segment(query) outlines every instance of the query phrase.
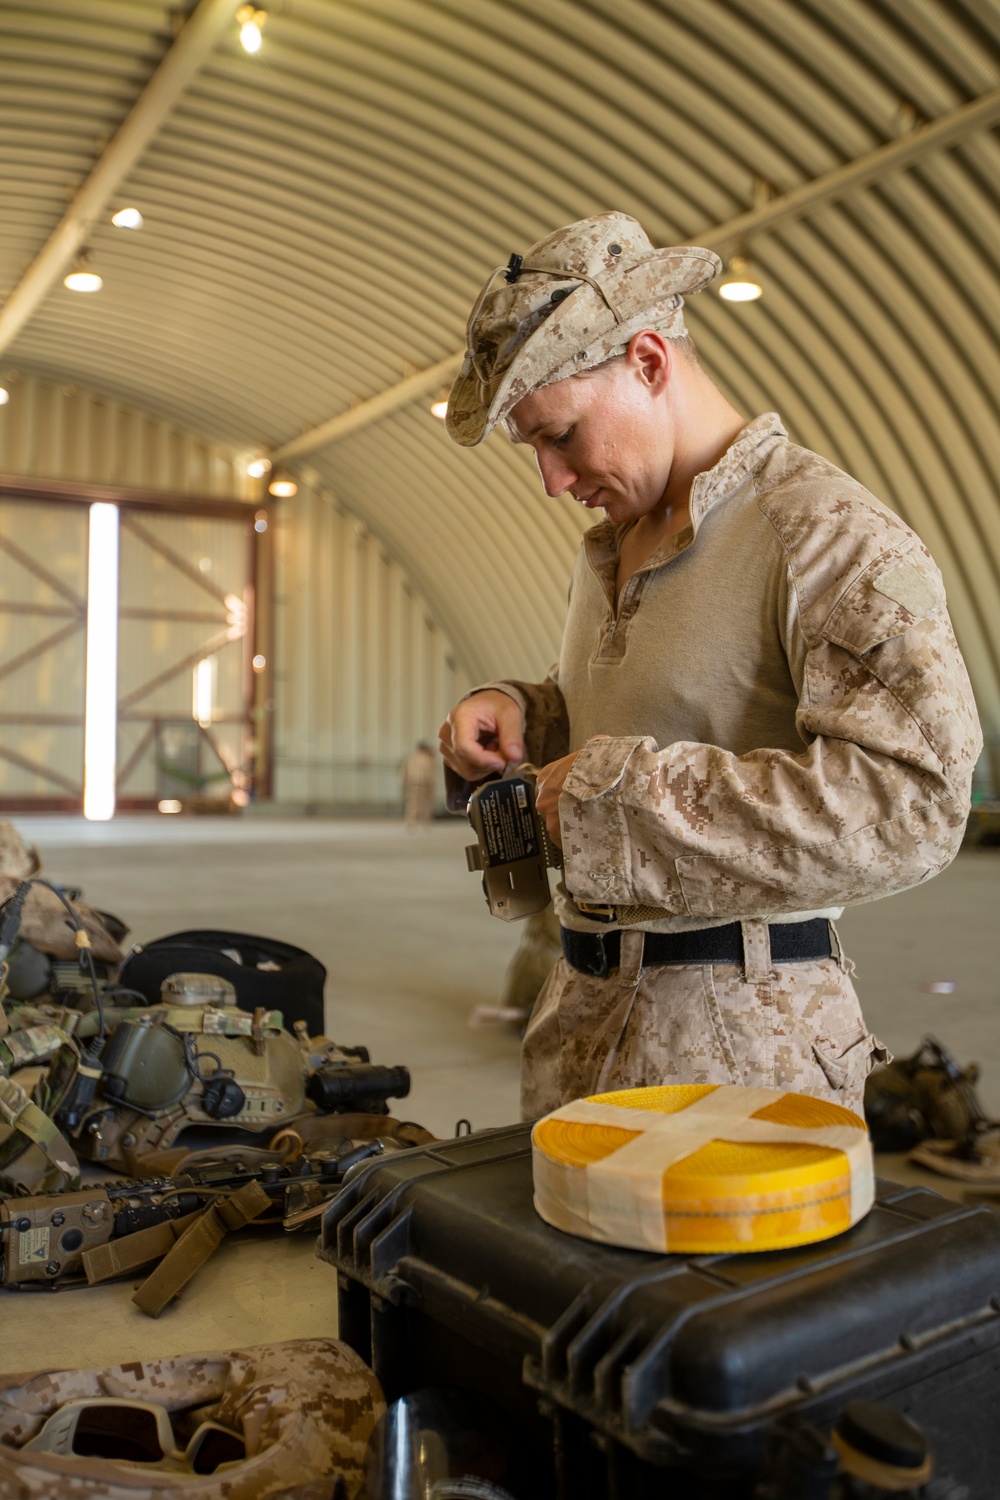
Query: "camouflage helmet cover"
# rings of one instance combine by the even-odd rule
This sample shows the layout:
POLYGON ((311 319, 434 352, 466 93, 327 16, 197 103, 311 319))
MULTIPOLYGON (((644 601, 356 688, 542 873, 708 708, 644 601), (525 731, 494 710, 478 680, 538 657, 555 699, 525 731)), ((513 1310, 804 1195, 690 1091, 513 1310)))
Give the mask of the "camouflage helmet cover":
POLYGON ((485 284, 468 320, 466 356, 450 393, 446 423, 449 436, 462 447, 478 445, 528 392, 595 367, 623 350, 637 331, 653 327, 669 338, 684 335, 683 298, 704 288, 722 270, 719 258, 707 248, 682 246, 655 249, 637 220, 619 212, 606 212, 561 228, 533 245, 521 259, 513 255, 509 267, 495 269, 485 284))

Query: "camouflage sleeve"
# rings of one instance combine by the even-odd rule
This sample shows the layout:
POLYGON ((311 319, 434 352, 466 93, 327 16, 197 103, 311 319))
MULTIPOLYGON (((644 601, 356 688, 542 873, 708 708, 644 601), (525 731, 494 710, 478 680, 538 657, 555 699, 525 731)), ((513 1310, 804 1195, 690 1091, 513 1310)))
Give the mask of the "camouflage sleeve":
POLYGON ((878 556, 832 594, 835 602, 795 614, 786 648, 799 693, 798 724, 807 748, 796 754, 764 748, 739 757, 713 745, 679 742, 659 749, 650 738, 591 739, 574 763, 560 800, 566 884, 576 899, 607 904, 653 906, 675 914, 727 919, 805 911, 875 899, 928 878, 946 866, 957 852, 968 813, 972 771, 982 743, 971 687, 949 620, 939 572, 913 534, 908 545, 878 556))

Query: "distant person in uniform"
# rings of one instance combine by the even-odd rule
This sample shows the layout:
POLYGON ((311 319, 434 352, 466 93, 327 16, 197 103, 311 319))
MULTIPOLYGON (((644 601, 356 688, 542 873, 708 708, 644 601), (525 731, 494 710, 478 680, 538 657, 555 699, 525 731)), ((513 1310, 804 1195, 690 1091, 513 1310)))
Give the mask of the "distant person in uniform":
POLYGON ((402 763, 402 777, 404 800, 404 821, 407 826, 431 823, 434 811, 434 796, 438 773, 437 758, 429 742, 421 741, 402 763))

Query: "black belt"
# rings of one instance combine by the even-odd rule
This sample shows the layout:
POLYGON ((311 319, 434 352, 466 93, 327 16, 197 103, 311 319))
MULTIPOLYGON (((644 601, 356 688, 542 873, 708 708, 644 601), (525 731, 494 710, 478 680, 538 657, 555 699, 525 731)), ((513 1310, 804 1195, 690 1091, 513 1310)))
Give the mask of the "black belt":
MULTIPOLYGON (((742 964, 744 960, 742 928, 738 921, 721 926, 674 933, 644 933, 643 966, 670 964, 742 964)), ((775 963, 804 961, 832 957, 829 922, 819 918, 803 922, 769 925, 771 958, 775 963)), ((578 971, 596 977, 604 977, 620 963, 621 931, 607 934, 586 933, 560 927, 563 954, 569 964, 578 971)))

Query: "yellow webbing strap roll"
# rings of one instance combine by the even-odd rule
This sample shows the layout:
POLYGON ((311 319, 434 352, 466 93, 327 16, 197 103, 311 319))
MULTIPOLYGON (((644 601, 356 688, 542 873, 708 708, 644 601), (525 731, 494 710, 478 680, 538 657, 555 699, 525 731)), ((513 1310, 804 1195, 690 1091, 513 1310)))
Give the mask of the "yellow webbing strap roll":
POLYGON ((650 1251, 696 1253, 775 1250, 815 1242, 845 1231, 867 1213, 874 1199, 873 1157, 864 1121, 851 1111, 823 1100, 781 1090, 709 1085, 688 1085, 621 1091, 572 1102, 537 1122, 532 1134, 535 1205, 541 1217, 558 1229, 592 1240, 650 1251))

